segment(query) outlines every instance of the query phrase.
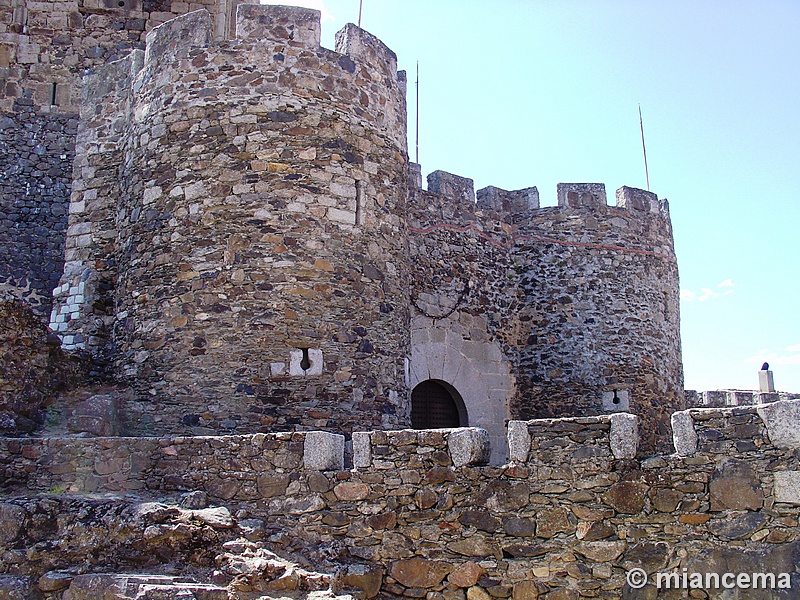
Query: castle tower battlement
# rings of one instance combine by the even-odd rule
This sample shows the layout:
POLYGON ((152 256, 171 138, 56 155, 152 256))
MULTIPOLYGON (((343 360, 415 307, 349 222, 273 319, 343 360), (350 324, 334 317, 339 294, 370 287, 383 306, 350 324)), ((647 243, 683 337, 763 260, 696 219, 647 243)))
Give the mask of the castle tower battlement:
POLYGON ((128 408, 144 431, 194 431, 324 426, 349 431, 356 422, 382 427, 401 422, 407 402, 402 358, 408 354, 407 295, 401 284, 405 267, 405 98, 393 53, 365 31, 349 26, 339 37, 338 46, 350 55, 319 48, 319 12, 297 8, 241 5, 237 11, 237 39, 213 42, 210 14, 198 10, 163 24, 148 34, 146 51, 91 74, 82 110, 81 152, 75 174, 68 241, 69 263, 52 318, 67 347, 82 347, 113 362, 113 370, 137 389, 139 403, 128 408), (89 290, 91 281, 106 282, 106 315, 97 315, 98 286, 89 290), (115 86, 97 84, 137 70, 132 78, 115 86), (155 416, 150 404, 157 401, 162 414, 155 416), (113 224, 99 218, 113 214, 113 224), (100 159, 106 168, 91 168, 100 159))
MULTIPOLYGON (((445 374, 466 363, 487 374, 489 397, 495 397, 494 412, 479 424, 491 433, 495 448, 500 435, 490 423, 500 421, 502 411, 514 418, 545 418, 601 414, 614 410, 632 411, 642 420, 643 448, 662 451, 668 439, 668 414, 682 405, 682 371, 680 345, 678 276, 667 201, 643 190, 623 186, 616 192, 616 206, 609 206, 603 183, 562 183, 557 186, 558 206, 541 207, 537 187, 508 191, 493 186, 474 192, 473 180, 437 170, 428 177, 428 192, 412 186, 409 223, 411 257, 421 267, 412 273, 412 347, 424 346, 427 358, 412 354, 412 374, 425 371, 445 374), (445 355, 442 367, 431 366, 429 356, 445 355), (460 358, 466 347, 473 358, 460 358)), ((474 413, 481 401, 454 384, 474 413)))

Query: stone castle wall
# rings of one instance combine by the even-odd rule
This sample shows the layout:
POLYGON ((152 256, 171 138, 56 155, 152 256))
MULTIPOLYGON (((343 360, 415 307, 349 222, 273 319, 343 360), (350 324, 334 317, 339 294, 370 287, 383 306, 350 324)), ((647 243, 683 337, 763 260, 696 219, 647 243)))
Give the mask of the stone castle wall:
MULTIPOLYGON (((535 598, 548 592, 559 598, 628 596, 624 572, 633 568, 656 571, 791 573, 793 588, 799 586, 797 507, 800 503, 799 401, 783 401, 767 405, 722 409, 691 409, 674 415, 676 454, 636 460, 636 418, 626 414, 509 423, 509 462, 501 467, 483 466, 488 457, 486 434, 476 429, 364 432, 352 436, 352 468, 344 469, 347 453, 343 437, 321 432, 196 438, 127 439, 71 439, 71 449, 65 452, 66 440, 3 439, 0 451, 4 480, 27 485, 28 492, 51 487, 51 505, 69 501, 57 495, 72 491, 206 490, 214 502, 247 509, 247 528, 258 518, 273 542, 319 565, 361 563, 381 572, 382 594, 413 596, 435 591, 454 598, 475 585, 495 597, 535 598)), ((51 569, 75 557, 54 549, 39 559, 51 569)), ((14 539, 5 541, 6 557, 30 541, 23 526, 14 539)), ((9 494, 5 506, 22 510, 21 521, 26 524, 25 508, 9 494)), ((116 556, 106 567, 124 568, 124 557, 116 556)), ((20 574, 12 561, 4 567, 6 574, 20 574)), ((36 573, 36 560, 26 565, 26 574, 36 573)), ((68 539, 59 546, 73 548, 68 539)))
POLYGON ((540 208, 536 187, 510 192, 492 187, 478 191, 476 203, 471 180, 436 171, 429 178, 429 191, 415 190, 412 196, 409 229, 412 259, 423 268, 413 270, 411 385, 430 377, 449 382, 464 396, 469 412, 477 417, 468 424, 486 427, 496 440, 503 435, 493 430, 507 419, 601 414, 626 409, 642 417, 643 444, 649 451, 665 449, 669 443, 669 413, 683 406, 678 297, 678 276, 667 203, 649 192, 623 187, 617 193, 617 206, 608 206, 603 184, 560 184, 558 207, 540 208))
POLYGON ((45 318, 51 307, 51 294, 64 270, 65 236, 72 178, 77 119, 81 98, 80 73, 121 58, 137 48, 144 48, 146 33, 159 24, 197 8, 206 7, 215 15, 215 36, 224 38, 231 29, 231 19, 240 0, 198 0, 191 3, 165 0, 62 0, 35 2, 27 0, 0 0, 0 150, 5 158, 0 168, 0 288, 26 300, 45 318))
POLYGON ((27 3, 14 0, 2 14, 9 66, 3 73, 9 110, 11 146, 45 157, 33 169, 50 168, 40 181, 26 171, 8 183, 9 227, 31 221, 32 236, 0 237, 12 288, 28 285, 46 308, 54 286, 50 324, 68 351, 86 350, 95 362, 92 375, 109 375, 136 387, 137 399, 126 406, 127 434, 212 433, 323 427, 344 431, 410 424, 409 391, 430 378, 450 384, 463 397, 470 424, 487 428, 498 453, 506 420, 631 410, 643 418, 644 445, 652 450, 668 440, 667 412, 682 406, 676 270, 667 205, 650 193, 622 187, 616 208, 607 206, 602 184, 564 184, 559 189, 559 207, 540 209, 537 188, 511 191, 490 187, 475 193, 470 180, 439 171, 430 175, 427 192, 406 155, 405 79, 392 52, 368 33, 350 25, 338 34, 336 52, 319 47, 319 14, 301 9, 239 5, 238 0, 197 3, 143 1, 27 3), (24 112, 38 124, 56 120, 63 146, 24 146, 18 120, 24 112), (35 191, 23 200, 21 185, 35 191))
POLYGON ((80 129, 64 277, 57 291, 52 326, 60 330, 67 348, 86 348, 96 356, 109 355, 118 376, 138 390, 140 403, 129 408, 134 433, 181 430, 188 432, 329 427, 341 430, 404 423, 405 395, 403 358, 408 352, 407 295, 402 286, 407 260, 403 233, 406 185, 404 77, 396 72, 396 57, 377 39, 353 26, 339 33, 336 53, 319 47, 319 13, 302 9, 244 5, 239 8, 236 40, 212 43, 212 19, 206 11, 190 13, 154 29, 147 37, 147 50, 99 70, 87 82, 80 129))
POLYGON ((682 406, 683 376, 680 345, 678 268, 673 247, 668 205, 652 193, 625 187, 617 191, 616 207, 607 206, 604 186, 597 184, 562 184, 558 189, 559 207, 536 210, 520 227, 518 261, 524 305, 520 315, 527 338, 521 349, 515 416, 523 418, 588 414, 628 408, 643 418, 644 447, 658 449, 669 439, 668 414, 682 406))

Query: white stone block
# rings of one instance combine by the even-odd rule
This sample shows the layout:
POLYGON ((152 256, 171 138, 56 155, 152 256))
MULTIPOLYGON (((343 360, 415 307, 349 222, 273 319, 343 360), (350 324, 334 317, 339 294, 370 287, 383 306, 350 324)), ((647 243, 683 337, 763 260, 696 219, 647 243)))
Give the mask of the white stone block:
POLYGON ((155 187, 148 188, 144 190, 143 199, 143 204, 149 204, 153 202, 157 199, 161 197, 162 193, 162 188, 159 186, 153 186, 155 187))
POLYGON ((631 459, 635 458, 638 447, 638 417, 632 414, 631 413, 616 413, 611 415, 610 440, 610 445, 613 456, 617 459, 631 459))
POLYGON ((671 422, 673 433, 673 440, 676 453, 680 456, 691 456, 697 451, 698 439, 694 424, 694 419, 688 411, 674 412, 671 418, 671 422))
POLYGON ((774 473, 774 498, 776 502, 789 503, 791 504, 800 505, 800 471, 778 471, 774 473))
POLYGON ((322 375, 324 363, 322 350, 310 348, 307 349, 309 365, 307 369, 303 370, 302 365, 304 356, 303 349, 298 349, 290 351, 289 372, 290 376, 298 376, 302 377, 322 375))
POLYGON ((759 391, 764 392, 774 392, 775 390, 773 375, 773 372, 769 370, 763 370, 758 372, 759 384, 759 391))
POLYGON ((352 436, 353 452, 353 466, 356 468, 366 468, 370 467, 372 461, 370 435, 368 432, 353 432, 352 436))
POLYGON ((531 444, 531 437, 528 428, 527 422, 523 421, 511 420, 508 424, 507 437, 508 441, 509 459, 512 462, 516 462, 523 463, 527 462, 531 444))
POLYGON ((284 375, 286 368, 286 364, 283 362, 274 362, 270 364, 270 370, 271 376, 275 376, 284 375))
POLYGON ((628 412, 629 410, 630 403, 628 390, 610 390, 602 393, 602 407, 604 411, 613 412, 628 412))
POLYGON ((342 210, 334 208, 329 208, 327 211, 327 215, 330 220, 335 222, 352 225, 355 225, 356 219, 356 214, 352 211, 342 210))
POLYGON ((483 429, 475 427, 461 428, 450 432, 447 438, 448 450, 452 461, 455 467, 471 465, 483 465, 488 464, 490 456, 490 441, 488 432, 483 429))
POLYGON ((303 464, 306 469, 326 471, 331 470, 342 470, 344 466, 344 455, 345 439, 343 435, 319 431, 307 432, 304 445, 303 464))
POLYGON ((779 447, 794 448, 800 448, 800 400, 786 400, 757 406, 757 411, 766 426, 769 438, 772 444, 779 447))

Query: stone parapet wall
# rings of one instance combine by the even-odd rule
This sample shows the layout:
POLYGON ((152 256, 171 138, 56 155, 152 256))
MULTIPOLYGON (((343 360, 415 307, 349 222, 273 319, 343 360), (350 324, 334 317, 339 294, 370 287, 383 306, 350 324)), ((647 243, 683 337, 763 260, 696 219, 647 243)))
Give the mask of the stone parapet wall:
MULTIPOLYGON (((353 469, 308 470, 309 461, 344 463, 344 444, 333 435, 289 434, 138 441, 144 455, 158 456, 148 479, 163 479, 160 489, 205 489, 214 501, 246 507, 249 518, 263 519, 269 539, 319 565, 336 555, 338 563, 364 563, 382 572, 382 592, 388 597, 437 591, 454 598, 457 590, 477 586, 497 597, 534 597, 549 593, 571 598, 592 589, 595 597, 617 598, 627 593, 625 570, 711 572, 788 572, 797 587, 800 490, 799 440, 786 433, 798 430, 800 401, 744 409, 692 411, 678 414, 696 431, 699 442, 691 456, 674 455, 632 460, 627 455, 634 418, 628 415, 512 423, 510 434, 513 456, 527 458, 501 467, 481 466, 485 437, 473 430, 370 432, 353 436, 353 469)), ((9 444, 15 444, 16 470, 45 472, 48 464, 34 449, 48 447, 41 440, 3 440, 2 461, 8 466, 9 444)), ((135 450, 132 439, 70 440, 78 447, 106 448, 113 457, 112 444, 135 450)))
POLYGON ((194 0, 190 2, 163 0, 85 0, 40 2, 32 0, 11 0, 0 5, 0 110, 11 110, 16 99, 23 99, 40 112, 77 112, 81 99, 80 76, 82 72, 122 58, 133 49, 144 49, 146 34, 162 23, 193 10, 205 8, 214 16, 214 36, 219 39, 233 37, 236 9, 241 0, 194 0))

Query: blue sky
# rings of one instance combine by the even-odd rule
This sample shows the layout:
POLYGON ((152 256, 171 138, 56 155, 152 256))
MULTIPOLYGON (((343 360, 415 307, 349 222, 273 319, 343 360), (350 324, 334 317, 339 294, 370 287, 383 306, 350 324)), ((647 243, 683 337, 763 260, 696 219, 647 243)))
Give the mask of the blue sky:
MULTIPOLYGON (((778 390, 800 393, 800 265, 800 1, 612 0, 364 0, 361 26, 381 38, 398 56, 400 68, 409 71, 410 155, 414 159, 414 72, 417 59, 420 64, 420 159, 424 175, 438 168, 475 179, 476 190, 490 184, 510 190, 537 185, 543 205, 554 205, 557 182, 605 182, 609 199, 621 184, 646 188, 637 107, 641 103, 646 138, 651 191, 669 199, 681 278, 681 316, 686 389, 755 389, 761 362, 769 360, 778 390)), ((358 18, 359 0, 312 0, 292 3, 323 9, 323 46, 333 49, 335 31, 358 18)))

